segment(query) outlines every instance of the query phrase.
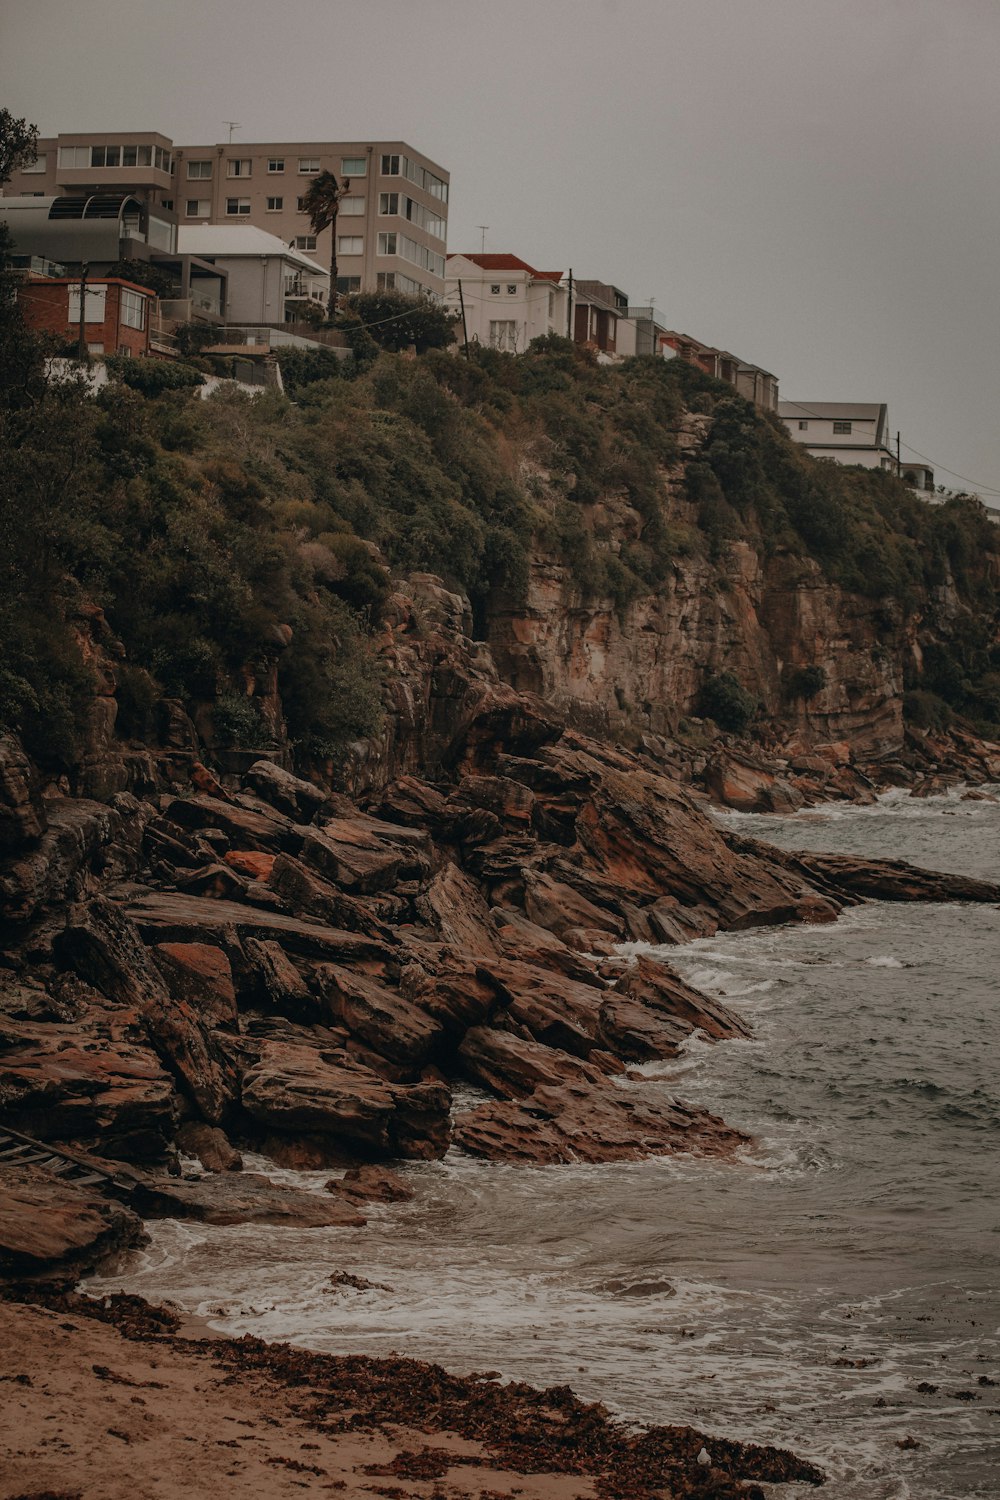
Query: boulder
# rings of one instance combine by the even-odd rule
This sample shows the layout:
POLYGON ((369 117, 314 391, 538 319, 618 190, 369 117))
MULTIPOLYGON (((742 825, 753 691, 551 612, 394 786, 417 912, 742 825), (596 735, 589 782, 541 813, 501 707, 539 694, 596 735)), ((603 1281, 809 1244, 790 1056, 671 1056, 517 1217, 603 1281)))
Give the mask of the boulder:
POLYGON ((387 932, 374 913, 370 902, 348 894, 311 869, 301 860, 282 853, 275 858, 268 879, 268 885, 281 899, 285 906, 295 913, 317 918, 334 926, 385 937, 387 932))
POLYGON ((342 1177, 327 1184, 328 1190, 349 1201, 360 1204, 371 1203, 405 1202, 413 1199, 415 1193, 398 1174, 385 1167, 373 1164, 364 1164, 347 1170, 342 1177))
POLYGON ((243 807, 217 797, 200 794, 193 797, 172 799, 164 810, 164 818, 184 831, 214 829, 223 832, 234 849, 277 854, 286 848, 295 853, 301 840, 292 820, 263 804, 256 808, 243 807))
POLYGON ((82 1186, 39 1166, 5 1166, 0 1174, 0 1277, 39 1279, 70 1285, 115 1255, 146 1240, 140 1218, 128 1208, 102 1197, 97 1186, 82 1186))
POLYGON ((488 960, 499 955, 500 949, 487 905, 478 887, 457 865, 448 862, 437 872, 416 903, 422 917, 439 932, 443 941, 455 949, 482 960, 488 960))
POLYGON ((308 823, 328 799, 328 794, 310 782, 298 777, 267 760, 254 761, 242 779, 257 795, 297 823, 308 823))
POLYGON ((231 1144, 223 1131, 213 1126, 190 1120, 183 1123, 177 1131, 176 1141, 180 1151, 197 1159, 205 1170, 211 1172, 242 1171, 243 1163, 241 1155, 231 1144))
POLYGON ((271 873, 277 856, 257 851, 231 850, 224 855, 224 862, 239 874, 251 880, 267 881, 271 873))
POLYGON ((277 942, 247 938, 241 946, 237 966, 236 978, 239 990, 239 1003, 246 1008, 257 1008, 267 1013, 275 1013, 293 1020, 308 1021, 318 1019, 322 1011, 322 1003, 311 991, 303 976, 277 942))
POLYGON ((587 1058, 594 1050, 603 1046, 600 1036, 600 1007, 602 994, 591 985, 579 983, 548 970, 540 970, 526 964, 501 961, 491 966, 490 973, 505 1006, 506 1016, 538 1042, 548 1047, 567 1052, 578 1058, 587 1058))
POLYGON ((389 989, 363 974, 356 974, 338 964, 317 965, 316 978, 331 1018, 381 1056, 410 1070, 419 1071, 443 1035, 444 1027, 398 991, 389 989))
POLYGON ((261 1126, 270 1131, 316 1133, 336 1139, 349 1154, 376 1159, 397 1156, 425 1159, 443 1156, 449 1141, 450 1091, 442 1084, 394 1085, 344 1056, 304 1045, 267 1040, 261 1043, 259 1061, 243 1076, 243 1108, 261 1126))
POLYGON ((0 855, 5 855, 41 838, 47 826, 44 800, 35 794, 30 764, 19 743, 12 735, 0 736, 0 855))
POLYGON ((524 1098, 543 1086, 557 1087, 567 1083, 602 1085, 605 1077, 602 1070, 566 1053, 505 1031, 473 1026, 467 1032, 458 1050, 458 1061, 467 1077, 504 1099, 524 1098))
POLYGON ((655 1016, 681 1024, 689 1034, 697 1029, 711 1039, 749 1038, 752 1034, 750 1027, 733 1011, 720 1001, 704 994, 687 983, 667 965, 641 954, 631 961, 615 987, 618 992, 638 1002, 655 1016))
POLYGON ((185 1219, 221 1226, 248 1223, 293 1228, 360 1227, 367 1221, 355 1206, 346 1201, 276 1184, 262 1174, 245 1172, 223 1173, 196 1180, 145 1176, 136 1185, 132 1199, 146 1216, 185 1219))

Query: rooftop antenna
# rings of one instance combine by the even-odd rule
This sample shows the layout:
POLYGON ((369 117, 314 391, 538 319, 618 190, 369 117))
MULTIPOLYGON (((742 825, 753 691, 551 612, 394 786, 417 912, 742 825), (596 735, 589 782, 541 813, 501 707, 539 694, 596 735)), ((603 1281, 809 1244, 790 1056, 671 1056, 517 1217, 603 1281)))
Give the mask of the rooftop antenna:
POLYGON ((487 230, 490 226, 486 225, 478 225, 477 227, 481 232, 481 253, 485 253, 485 238, 487 230))
POLYGON ((232 143, 234 130, 241 127, 240 122, 228 120, 223 122, 229 129, 229 143, 232 143))

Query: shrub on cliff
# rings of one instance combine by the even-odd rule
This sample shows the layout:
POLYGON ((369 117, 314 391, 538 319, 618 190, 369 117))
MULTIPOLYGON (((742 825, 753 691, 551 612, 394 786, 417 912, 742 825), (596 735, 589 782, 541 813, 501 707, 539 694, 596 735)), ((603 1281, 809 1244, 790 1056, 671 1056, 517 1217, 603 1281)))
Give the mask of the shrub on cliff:
POLYGON ((725 671, 707 676, 701 688, 698 705, 701 714, 712 719, 719 728, 731 733, 740 734, 746 730, 760 711, 759 701, 743 687, 732 673, 725 671))

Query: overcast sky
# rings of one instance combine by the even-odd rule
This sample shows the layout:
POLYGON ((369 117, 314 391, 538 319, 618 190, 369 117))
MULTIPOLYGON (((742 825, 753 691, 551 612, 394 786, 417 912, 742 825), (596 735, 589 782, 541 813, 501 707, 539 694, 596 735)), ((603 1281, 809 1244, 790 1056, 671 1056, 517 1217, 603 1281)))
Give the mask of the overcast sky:
POLYGON ((996 326, 1000 217, 997 164, 1000 135, 1000 4, 991 0, 190 0, 0 0, 0 104, 36 122, 41 131, 157 129, 179 144, 227 140, 226 120, 239 120, 236 140, 405 139, 451 172, 449 250, 479 249, 485 223, 487 250, 515 252, 536 266, 614 282, 640 304, 654 298, 665 322, 775 372, 787 399, 887 401, 893 433, 933 461, 942 482, 946 467, 1000 493, 996 326))

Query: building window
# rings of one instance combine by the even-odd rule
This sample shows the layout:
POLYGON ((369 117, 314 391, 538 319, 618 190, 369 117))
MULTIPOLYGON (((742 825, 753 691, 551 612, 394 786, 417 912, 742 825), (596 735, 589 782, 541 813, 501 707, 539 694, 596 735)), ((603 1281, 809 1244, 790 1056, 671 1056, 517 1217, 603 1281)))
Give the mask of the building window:
POLYGON ((501 291, 501 285, 498 283, 490 285, 490 291, 492 295, 499 295, 501 291))
POLYGON ((491 320, 489 341, 492 348, 509 352, 516 352, 517 344, 517 323, 513 320, 491 320))
POLYGON ((208 218, 211 214, 211 200, 187 200, 185 212, 186 217, 208 218))
POLYGON ((808 420, 799 420, 798 425, 798 430, 803 431, 808 430, 809 424, 808 420))
POLYGON ((852 433, 852 421, 834 421, 832 425, 834 435, 847 435, 852 433))
POLYGON ((187 164, 187 176, 189 180, 194 179, 210 179, 212 175, 212 164, 211 160, 189 160, 187 164))
POLYGON ((91 163, 91 151, 89 146, 70 146, 68 147, 60 147, 58 151, 58 164, 60 168, 80 169, 89 167, 91 163))
POLYGON ((364 215, 365 201, 364 197, 352 196, 342 198, 339 203, 338 213, 340 217, 355 216, 360 216, 364 215))
POLYGON ((397 235, 393 232, 382 232, 378 234, 377 243, 377 253, 380 255, 395 255, 397 252, 397 235))
POLYGON ((227 176, 231 178, 245 178, 252 175, 252 159, 228 159, 227 164, 227 176))
POLYGON ((283 208, 283 197, 279 196, 269 196, 266 200, 266 212, 280 212, 283 208))
POLYGON ((381 193, 379 196, 379 215, 397 215, 399 211, 399 193, 381 193))
POLYGON ((296 198, 296 211, 300 213, 308 212, 307 211, 304 197, 300 196, 296 198))
POLYGON ((123 288, 121 292, 120 321, 127 326, 141 330, 145 328, 146 303, 148 298, 137 292, 131 291, 123 288))
POLYGON ((276 174, 283 173, 285 169, 285 163, 283 158, 272 158, 267 160, 267 170, 268 174, 276 174))
POLYGON ((377 290, 392 290, 396 289, 396 275, 392 272, 377 272, 377 290))
POLYGON ((363 253, 363 236, 340 235, 337 239, 337 255, 359 255, 363 253))
POLYGON ((518 290, 516 284, 506 284, 506 291, 508 295, 516 295, 518 290))
POLYGON ((299 158, 297 170, 299 174, 317 174, 320 170, 320 163, 319 158, 299 158))
POLYGON ((43 153, 38 155, 35 161, 22 167, 22 172, 26 174, 32 174, 45 173, 47 165, 47 155, 43 153))
MULTIPOLYGON (((85 323, 103 323, 105 319, 106 295, 106 286, 93 287, 89 285, 86 289, 85 323)), ((80 320, 80 284, 69 286, 69 323, 78 324, 80 320)))
POLYGON ((250 200, 247 198, 227 198, 226 203, 226 212, 227 216, 242 216, 249 215, 250 211, 250 200))
POLYGON ((91 158, 90 165, 94 167, 118 167, 121 163, 121 146, 96 146, 91 148, 91 158))
POLYGON ((385 154, 381 156, 381 175, 390 176, 400 175, 400 159, 399 155, 391 155, 385 154))
POLYGON ((336 286, 338 293, 347 294, 359 293, 361 289, 361 276, 338 276, 336 286))
POLYGON ((161 202, 161 207, 165 210, 172 211, 174 206, 173 198, 164 198, 161 202))
POLYGON ((305 251, 315 251, 317 246, 317 237, 312 234, 295 236, 292 243, 294 248, 305 251))
POLYGON ((351 177, 365 176, 367 167, 366 159, 363 157, 350 157, 341 159, 341 171, 344 176, 351 177))

